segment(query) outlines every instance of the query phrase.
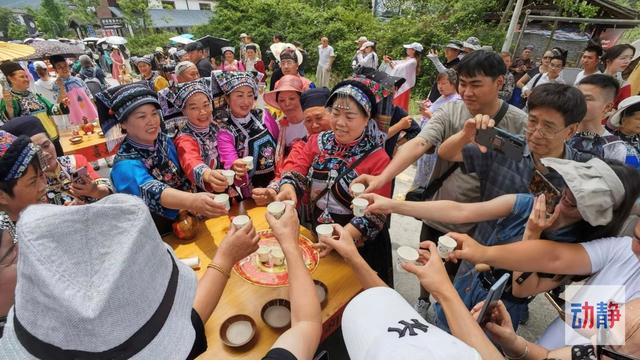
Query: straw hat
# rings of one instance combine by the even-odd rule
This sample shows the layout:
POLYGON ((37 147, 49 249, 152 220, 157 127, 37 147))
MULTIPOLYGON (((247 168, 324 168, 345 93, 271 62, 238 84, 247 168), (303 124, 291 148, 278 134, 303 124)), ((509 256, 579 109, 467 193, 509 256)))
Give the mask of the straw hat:
POLYGON ((189 354, 195 342, 195 332, 191 319, 197 281, 192 270, 177 259, 160 237, 147 207, 139 198, 117 193, 90 205, 64 207, 52 205, 37 205, 26 208, 16 228, 20 244, 14 306, 9 312, 3 336, 0 340, 0 358, 15 359, 57 358, 62 359, 80 358, 185 359, 189 354))

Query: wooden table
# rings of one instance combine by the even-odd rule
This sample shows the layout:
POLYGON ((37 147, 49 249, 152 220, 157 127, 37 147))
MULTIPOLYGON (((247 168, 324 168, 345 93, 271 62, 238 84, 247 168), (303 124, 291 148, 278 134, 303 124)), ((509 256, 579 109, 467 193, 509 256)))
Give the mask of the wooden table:
POLYGON ((78 154, 85 156, 89 162, 96 161, 99 159, 115 154, 117 150, 116 146, 110 153, 108 150, 106 144, 106 140, 104 137, 100 137, 97 133, 98 129, 94 133, 89 135, 82 135, 83 141, 78 144, 73 144, 68 140, 75 135, 70 134, 60 135, 60 142, 64 151, 65 155, 78 154))
MULTIPOLYGON (((261 318, 260 313, 262 306, 270 300, 277 298, 288 298, 288 287, 269 288, 253 285, 233 271, 221 299, 205 327, 209 349, 198 359, 260 359, 265 355, 282 331, 276 331, 268 327, 261 318), (226 319, 237 314, 245 314, 251 316, 257 324, 257 339, 249 349, 235 350, 223 344, 219 335, 220 326, 226 319)), ((336 252, 321 259, 319 265, 312 274, 312 278, 322 281, 328 288, 328 302, 322 310, 323 332, 323 340, 340 326, 342 313, 345 306, 355 295, 361 291, 361 287, 351 269, 336 252)), ((180 244, 173 235, 164 238, 174 249, 179 258, 198 256, 202 266, 197 272, 198 278, 203 275, 217 248, 229 228, 230 219, 226 216, 208 220, 200 226, 199 233, 194 242, 187 244, 180 244)), ((256 207, 247 211, 257 230, 269 229, 264 215, 267 209, 263 207, 256 207)), ((302 234, 315 241, 315 237, 308 229, 301 227, 302 234)), ((235 205, 231 212, 231 216, 238 213, 235 205)))

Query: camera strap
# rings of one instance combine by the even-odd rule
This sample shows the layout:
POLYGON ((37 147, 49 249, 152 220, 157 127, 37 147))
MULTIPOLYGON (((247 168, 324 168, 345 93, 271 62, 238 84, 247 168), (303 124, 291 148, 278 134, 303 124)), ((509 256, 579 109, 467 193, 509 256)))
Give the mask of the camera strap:
MULTIPOLYGON (((431 182, 426 188, 424 192, 426 199, 431 199, 440 188, 449 176, 459 168, 460 164, 459 162, 456 162, 444 173, 439 177, 431 182)), ((503 100, 501 106, 498 112, 494 117, 495 124, 494 127, 497 127, 502 120, 506 114, 509 108, 509 104, 503 100)))

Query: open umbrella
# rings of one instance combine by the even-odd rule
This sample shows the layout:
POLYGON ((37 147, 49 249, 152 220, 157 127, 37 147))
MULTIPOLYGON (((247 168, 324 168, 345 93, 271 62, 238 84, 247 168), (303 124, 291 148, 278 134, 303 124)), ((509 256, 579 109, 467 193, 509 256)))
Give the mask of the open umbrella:
POLYGON ((9 43, 0 41, 0 61, 5 61, 12 60, 26 56, 28 56, 35 53, 36 49, 31 46, 27 45, 9 43))
POLYGON ((204 37, 196 40, 202 44, 204 48, 208 48, 210 57, 216 56, 221 56, 222 54, 221 48, 223 47, 230 46, 231 42, 229 40, 222 38, 217 38, 208 35, 204 37))
POLYGON ((88 37, 81 40, 84 42, 98 42, 100 39, 101 38, 93 37, 88 37))
POLYGON ((169 39, 171 42, 181 44, 188 44, 194 42, 194 41, 188 38, 184 37, 184 35, 178 35, 180 36, 175 36, 169 39))
POLYGON ((19 60, 27 60, 44 59, 52 55, 57 55, 68 56, 79 55, 84 54, 84 50, 80 47, 69 44, 64 43, 57 41, 33 41, 29 46, 35 48, 35 52, 30 55, 20 57, 19 60))
POLYGON ((98 40, 98 44, 105 42, 114 45, 123 45, 127 43, 127 41, 125 38, 118 36, 109 36, 98 40))

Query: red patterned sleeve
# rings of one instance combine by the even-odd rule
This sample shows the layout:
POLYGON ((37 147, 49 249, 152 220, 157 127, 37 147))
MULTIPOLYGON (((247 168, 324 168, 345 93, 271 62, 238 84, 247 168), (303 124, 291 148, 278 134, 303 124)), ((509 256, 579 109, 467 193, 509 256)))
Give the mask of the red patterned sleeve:
POLYGON ((203 180, 204 171, 208 169, 208 167, 203 161, 200 147, 197 141, 193 137, 185 135, 178 135, 174 140, 178 155, 180 165, 183 171, 191 183, 196 185, 204 190, 206 187, 203 180))
MULTIPOLYGON (((369 157, 356 167, 356 171, 358 175, 366 174, 371 175, 380 175, 390 162, 390 160, 386 152, 381 148, 370 155, 369 157)), ((388 182, 374 192, 380 195, 387 197, 391 197, 391 182, 388 182)))

